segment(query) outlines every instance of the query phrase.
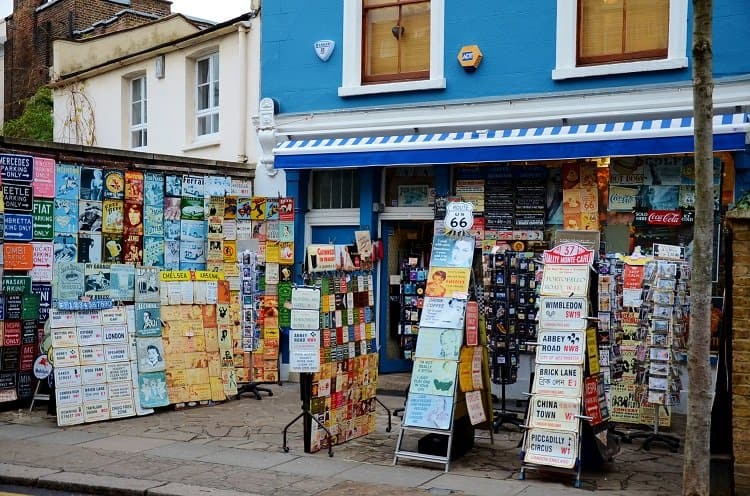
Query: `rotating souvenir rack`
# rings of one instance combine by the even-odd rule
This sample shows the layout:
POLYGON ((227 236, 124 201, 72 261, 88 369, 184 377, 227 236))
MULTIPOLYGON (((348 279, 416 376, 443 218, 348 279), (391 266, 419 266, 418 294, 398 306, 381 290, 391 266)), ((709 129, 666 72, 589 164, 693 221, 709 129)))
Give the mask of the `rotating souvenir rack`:
POLYGON ((575 474, 575 485, 580 488, 582 419, 587 420, 592 418, 584 415, 583 400, 584 369, 587 344, 586 340, 590 306, 588 297, 592 272, 593 252, 576 243, 564 243, 544 252, 544 271, 540 290, 539 329, 536 345, 536 360, 535 371, 528 409, 521 454, 522 465, 519 477, 523 481, 527 470, 556 471, 575 474))

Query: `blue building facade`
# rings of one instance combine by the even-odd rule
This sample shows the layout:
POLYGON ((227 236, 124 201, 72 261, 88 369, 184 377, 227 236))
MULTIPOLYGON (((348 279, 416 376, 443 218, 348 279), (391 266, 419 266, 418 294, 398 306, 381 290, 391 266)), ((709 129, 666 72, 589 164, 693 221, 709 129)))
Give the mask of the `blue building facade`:
MULTIPOLYGON (((384 259, 379 265, 378 326, 382 373, 409 369, 395 287, 405 259, 425 263, 433 231, 434 197, 457 196, 457 182, 484 179, 502 167, 540 167, 549 171, 545 240, 564 223, 551 212, 561 192, 553 183, 566 163, 596 162, 598 170, 620 161, 666 157, 689 161, 693 150, 692 123, 691 8, 687 0, 661 0, 661 12, 621 14, 635 17, 645 30, 630 33, 608 9, 621 9, 621 1, 553 0, 452 2, 447 0, 426 1, 430 16, 420 24, 408 19, 404 5, 415 0, 394 0, 392 35, 400 45, 398 55, 405 65, 428 44, 420 75, 367 81, 376 49, 392 48, 393 41, 375 31, 391 14, 366 11, 361 0, 331 0, 314 4, 301 0, 264 3, 262 25, 261 113, 259 135, 263 160, 257 174, 286 174, 287 195, 296 197, 296 261, 303 264, 305 244, 316 243, 352 244, 354 230, 370 229, 372 238, 383 242, 384 259), (641 56, 584 57, 583 39, 599 51, 612 32, 622 28, 621 39, 661 29, 660 39, 641 56), (426 199, 408 200, 407 193, 421 192, 426 189, 426 199), (477 67, 466 69, 458 60, 475 61, 482 57, 477 67), (419 39, 407 40, 415 26, 419 39)), ((750 188, 750 157, 745 146, 750 96, 750 4, 733 0, 714 0, 715 148, 723 168, 722 201, 725 208, 750 188)), ((627 220, 615 219, 600 202, 598 227, 607 251, 625 251, 634 244, 627 220)))

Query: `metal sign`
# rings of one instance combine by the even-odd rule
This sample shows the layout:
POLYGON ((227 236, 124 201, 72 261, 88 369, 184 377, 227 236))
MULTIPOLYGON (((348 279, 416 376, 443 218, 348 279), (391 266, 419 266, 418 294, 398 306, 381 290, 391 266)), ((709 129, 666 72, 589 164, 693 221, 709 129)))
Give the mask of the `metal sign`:
POLYGON ((31 182, 33 178, 33 169, 34 159, 32 156, 24 155, 0 154, 0 175, 3 181, 16 181, 31 182))
POLYGON ((538 317, 540 325, 543 329, 563 329, 578 330, 585 329, 587 324, 588 308, 588 302, 586 298, 564 297, 541 297, 538 317))
POLYGON ((468 202, 449 202, 446 206, 446 215, 444 222, 446 233, 452 235, 456 235, 469 232, 472 228, 474 222, 473 213, 474 207, 472 203, 468 202))
POLYGON ((4 201, 4 207, 6 212, 13 212, 28 213, 32 212, 33 196, 33 189, 31 185, 11 183, 2 183, 2 189, 4 201))
POLYGON ((577 434, 572 432, 558 431, 534 428, 529 431, 524 459, 525 463, 532 463, 563 468, 573 468, 577 459, 578 447, 577 434))
POLYGON ((549 331, 543 330, 539 332, 536 359, 537 364, 584 364, 585 343, 585 331, 549 331))
POLYGON ((36 240, 53 240, 53 224, 54 220, 53 211, 53 200, 43 200, 35 199, 33 202, 33 238, 36 240))
POLYGON ((3 236, 5 240, 16 241, 31 241, 33 238, 33 218, 31 214, 13 214, 7 213, 4 217, 4 229, 3 236))

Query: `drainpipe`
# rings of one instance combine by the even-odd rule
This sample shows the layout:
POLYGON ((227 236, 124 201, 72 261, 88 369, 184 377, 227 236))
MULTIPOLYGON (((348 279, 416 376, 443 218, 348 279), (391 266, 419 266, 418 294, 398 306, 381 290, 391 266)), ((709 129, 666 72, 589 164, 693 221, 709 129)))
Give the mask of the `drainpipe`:
POLYGON ((247 151, 247 134, 249 130, 249 113, 247 107, 248 97, 247 93, 248 77, 248 32, 251 28, 251 21, 243 21, 238 24, 238 35, 239 79, 239 100, 238 104, 239 110, 239 125, 237 126, 239 134, 238 138, 237 161, 243 163, 248 162, 247 151))

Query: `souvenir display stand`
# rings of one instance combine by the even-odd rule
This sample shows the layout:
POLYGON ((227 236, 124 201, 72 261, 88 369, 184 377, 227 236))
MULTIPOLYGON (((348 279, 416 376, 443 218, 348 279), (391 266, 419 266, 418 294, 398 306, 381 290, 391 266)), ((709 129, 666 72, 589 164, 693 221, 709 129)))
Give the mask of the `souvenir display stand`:
MULTIPOLYGON (((449 202, 446 208, 445 229, 452 236, 440 235, 434 237, 422 311, 414 356, 414 365, 403 419, 394 454, 393 465, 405 458, 441 464, 447 473, 454 455, 457 422, 468 414, 467 400, 463 391, 458 387, 459 367, 464 341, 468 293, 471 276, 475 242, 473 237, 465 235, 473 222, 471 203, 449 202), (416 450, 407 446, 407 437, 411 434, 423 435, 416 450), (441 447, 438 453, 425 448, 429 442, 441 447)), ((472 377, 475 372, 481 385, 484 353, 477 341, 478 312, 476 302, 473 302, 471 333, 477 354, 470 348, 465 348, 468 360, 468 383, 472 384, 472 377), (478 366, 472 364, 476 355, 478 366)), ((474 402, 480 415, 473 416, 487 420, 480 393, 478 402, 474 402)))
POLYGON ((527 470, 558 471, 575 474, 575 485, 580 488, 582 431, 582 420, 593 420, 583 414, 583 382, 586 353, 586 330, 588 325, 590 304, 588 298, 593 259, 593 252, 576 243, 564 243, 544 252, 544 268, 540 292, 539 329, 536 345, 536 361, 534 379, 529 404, 521 454, 522 465, 519 477, 524 480, 527 470))
POLYGON ((636 375, 638 401, 646 408, 653 407, 653 432, 630 434, 629 439, 644 439, 642 446, 647 451, 653 443, 663 443, 675 454, 679 448, 679 441, 677 437, 659 432, 659 412, 679 402, 681 385, 676 358, 676 350, 684 348, 690 303, 689 294, 690 266, 685 260, 685 249, 679 246, 655 244, 653 248, 654 258, 644 265, 642 302, 639 335, 641 342, 637 348, 635 358, 638 369, 636 375))

